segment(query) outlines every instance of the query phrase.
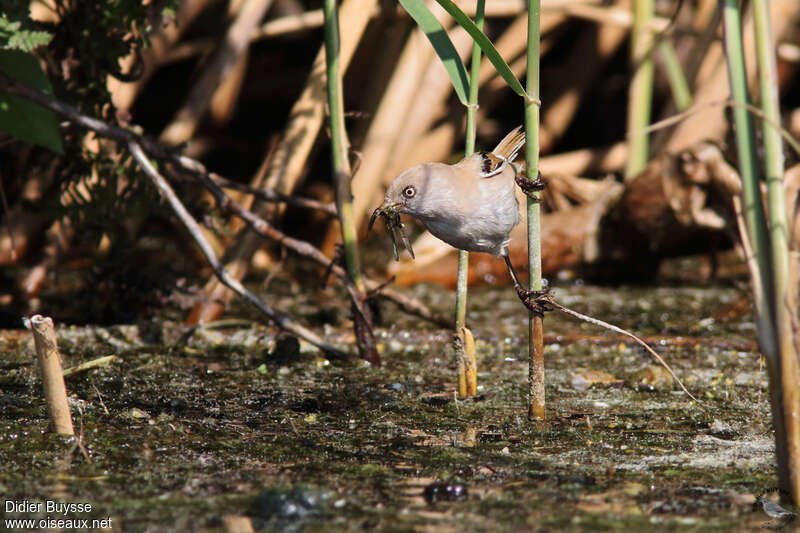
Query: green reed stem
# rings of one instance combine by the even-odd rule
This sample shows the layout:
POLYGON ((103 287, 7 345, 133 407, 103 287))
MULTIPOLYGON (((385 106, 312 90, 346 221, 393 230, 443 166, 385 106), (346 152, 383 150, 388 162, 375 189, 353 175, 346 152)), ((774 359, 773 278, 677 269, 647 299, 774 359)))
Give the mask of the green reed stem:
MULTIPOLYGON (((474 41, 472 51, 466 123, 465 148, 465 156, 471 155, 475 149, 477 124, 476 125, 479 84, 480 63, 482 54, 480 46, 474 41)), ((465 361, 468 356, 464 351, 465 343, 462 337, 466 322, 468 288, 469 252, 459 249, 455 320, 456 335, 462 340, 457 345, 460 352, 456 355, 465 361)), ((484 23, 485 0, 478 0, 476 8, 475 24, 482 32, 484 23)), ((466 383, 466 389, 462 391, 464 396, 469 396, 475 393, 471 388, 469 380, 462 380, 463 376, 459 376, 459 383, 466 383)), ((458 366, 461 372, 465 369, 474 373, 468 364, 458 366)))
MULTIPOLYGON (((479 70, 481 58, 481 49, 477 43, 473 43, 471 63, 469 94, 466 122, 465 149, 465 157, 474 153, 476 138, 476 125, 479 79, 479 70)), ((466 317, 468 289, 467 285, 468 279, 468 268, 469 252, 459 249, 456 309, 456 330, 460 331, 465 325, 466 317)), ((484 25, 484 18, 485 0, 477 0, 475 24, 481 31, 484 25)))
POLYGON ((631 63, 635 70, 630 86, 629 97, 627 128, 630 136, 628 160, 625 171, 625 180, 629 181, 637 176, 646 167, 649 157, 649 134, 643 131, 649 124, 651 116, 654 70, 654 62, 652 56, 653 36, 649 25, 654 13, 654 0, 634 0, 633 8, 634 16, 631 34, 631 63))
MULTIPOLYGON (((741 17, 737 0, 719 0, 723 11, 724 44, 728 68, 732 100, 737 104, 732 108, 736 137, 736 144, 739 161, 739 171, 742 179, 744 208, 744 215, 748 232, 757 261, 759 271, 756 285, 762 288, 756 296, 756 307, 764 326, 763 332, 774 331, 770 308, 767 299, 772 287, 768 233, 764 211, 761 199, 757 161, 757 152, 752 117, 744 106, 749 104, 742 36, 741 17)), ((772 355, 776 353, 775 348, 768 350, 772 355)))
POLYGON ((658 50, 664 65, 666 74, 676 108, 679 112, 684 111, 690 107, 692 103, 692 96, 689 84, 684 73, 683 68, 672 44, 668 39, 661 39, 658 45, 658 50))
POLYGON ((350 187, 351 170, 348 155, 349 144, 344 122, 344 114, 342 80, 339 64, 340 41, 339 36, 338 13, 336 0, 324 0, 324 16, 327 81, 327 87, 330 117, 330 131, 332 154, 332 162, 335 180, 337 210, 341 229, 347 271, 359 291, 363 293, 365 288, 361 273, 357 242, 357 237, 353 215, 353 199, 350 187))
MULTIPOLYGON (((540 57, 540 24, 541 4, 540 0, 528 0, 527 68, 525 110, 526 154, 526 179, 534 180, 538 177, 539 157, 540 83, 539 61, 540 57)), ((533 420, 545 420, 545 402, 542 316, 529 311, 529 396, 528 417, 533 420)), ((541 213, 539 200, 542 195, 538 192, 534 192, 535 199, 528 198, 526 203, 529 275, 529 289, 542 290, 541 235, 541 213)))
POLYGON ((785 170, 781 132, 773 125, 781 123, 777 76, 775 44, 771 28, 768 0, 753 0, 753 8, 759 78, 761 107, 763 113, 762 124, 767 191, 767 201, 774 291, 769 300, 773 308, 779 352, 780 383, 770 383, 770 387, 780 388, 771 394, 782 405, 773 407, 773 411, 782 414, 784 428, 775 430, 779 486, 786 494, 790 495, 793 503, 800 504, 800 402, 798 358, 792 321, 797 318, 797 287, 790 282, 789 240, 783 178, 785 170), (778 442, 781 437, 786 440, 778 442))
POLYGON ((761 108, 763 115, 762 123, 767 190, 769 225, 772 248, 772 258, 775 271, 779 273, 775 278, 775 293, 779 295, 786 291, 788 280, 788 244, 789 240, 783 181, 784 167, 783 145, 780 132, 771 124, 780 124, 781 120, 779 108, 778 86, 775 59, 775 53, 769 17, 769 8, 764 0, 754 0, 753 5, 759 73, 761 108))

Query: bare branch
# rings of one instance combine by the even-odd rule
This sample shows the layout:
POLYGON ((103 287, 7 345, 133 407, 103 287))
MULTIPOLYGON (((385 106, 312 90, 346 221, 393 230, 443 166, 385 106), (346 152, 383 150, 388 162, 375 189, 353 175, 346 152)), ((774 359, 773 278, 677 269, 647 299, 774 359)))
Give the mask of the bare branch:
POLYGON ((208 176, 221 187, 241 191, 255 196, 259 199, 266 202, 285 203, 299 207, 322 211, 331 216, 337 216, 337 211, 334 203, 326 203, 311 199, 292 196, 277 191, 271 188, 255 188, 248 185, 233 181, 210 171, 208 176))
POLYGON ((177 197, 169 184, 154 167, 138 143, 132 140, 128 144, 128 148, 140 166, 156 187, 193 238, 208 262, 222 283, 252 304, 271 320, 281 327, 327 352, 340 355, 339 351, 327 344, 313 332, 298 324, 288 316, 269 307, 256 296, 248 290, 237 280, 229 275, 217 258, 211 246, 205 238, 199 225, 189 213, 177 197))
MULTIPOLYGON (((215 174, 210 174, 200 162, 179 154, 155 140, 109 124, 84 114, 74 107, 12 78, 0 71, 0 89, 33 101, 65 117, 75 124, 93 131, 99 136, 117 141, 127 146, 134 142, 151 157, 170 163, 188 172, 193 178, 198 179, 210 190, 220 204, 220 208, 231 209, 260 235, 276 241, 302 256, 312 260, 327 268, 331 260, 310 244, 287 236, 262 219, 231 200, 212 179, 215 174)), ((444 327, 451 328, 454 322, 434 313, 418 300, 408 297, 388 288, 383 288, 378 292, 381 296, 394 302, 404 311, 444 327)), ((343 269, 337 265, 333 265, 331 272, 341 280, 349 279, 343 269)), ((373 280, 365 279, 367 290, 374 290, 382 284, 373 280)))

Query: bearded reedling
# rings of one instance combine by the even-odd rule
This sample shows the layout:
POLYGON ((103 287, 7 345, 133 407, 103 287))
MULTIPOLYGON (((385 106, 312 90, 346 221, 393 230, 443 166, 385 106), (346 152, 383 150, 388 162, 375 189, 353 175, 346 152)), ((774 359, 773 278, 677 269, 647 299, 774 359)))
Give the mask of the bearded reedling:
POLYGON ((508 245, 510 232, 520 221, 519 205, 515 193, 515 183, 527 194, 545 188, 541 176, 531 182, 519 176, 513 162, 526 141, 524 131, 521 126, 512 131, 490 152, 477 152, 452 165, 440 163, 423 163, 410 168, 395 178, 388 187, 383 204, 373 212, 370 227, 378 215, 386 216, 392 237, 396 260, 397 252, 394 231, 399 227, 403 242, 413 256, 398 216, 405 213, 416 218, 435 236, 453 247, 471 252, 485 252, 504 259, 519 297, 525 306, 532 311, 540 313, 547 310, 547 291, 534 291, 525 289, 520 282, 510 261, 508 245))

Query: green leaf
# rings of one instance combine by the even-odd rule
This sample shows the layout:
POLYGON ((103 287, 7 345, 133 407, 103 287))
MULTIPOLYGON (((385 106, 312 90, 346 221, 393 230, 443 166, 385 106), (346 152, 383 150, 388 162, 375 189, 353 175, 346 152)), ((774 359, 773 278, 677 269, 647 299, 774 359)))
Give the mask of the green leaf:
POLYGON ((41 46, 47 45, 52 39, 52 35, 46 32, 40 31, 31 31, 25 30, 17 32, 10 37, 8 41, 7 48, 12 49, 16 49, 24 51, 31 51, 41 46))
POLYGON ((19 4, 17 9, 13 9, 1 8, 6 10, 4 11, 0 10, 0 49, 17 49, 25 51, 31 51, 36 48, 47 44, 51 41, 53 36, 49 33, 44 31, 36 31, 29 29, 32 25, 28 14, 29 2, 16 2, 19 4))
MULTIPOLYGON (((456 21, 473 39, 480 47, 485 55, 492 63, 497 71, 504 79, 511 89, 519 95, 523 97, 527 97, 525 90, 506 62, 483 32, 475 25, 471 19, 450 0, 436 0, 456 21)), ((405 8, 405 2, 401 1, 405 8)))
MULTIPOLYGON (((18 139, 39 145, 63 155, 63 149, 57 120, 55 114, 51 111, 26 99, 12 95, 0 90, 0 130, 18 139)), ((45 93, 52 94, 52 88, 36 57, 29 53, 18 50, 0 50, 0 71, 45 93)))
POLYGON ((468 102, 469 81, 466 69, 455 48, 443 27, 422 0, 398 0, 428 38, 446 70, 449 76, 459 100, 466 106, 468 102))

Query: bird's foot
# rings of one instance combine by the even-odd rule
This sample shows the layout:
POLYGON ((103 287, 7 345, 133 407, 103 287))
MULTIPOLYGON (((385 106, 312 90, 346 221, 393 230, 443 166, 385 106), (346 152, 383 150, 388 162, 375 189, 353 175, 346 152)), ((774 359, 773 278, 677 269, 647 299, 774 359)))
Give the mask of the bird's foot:
POLYGON ((518 296, 527 309, 540 316, 543 316, 545 312, 552 311, 553 309, 550 305, 552 297, 550 289, 536 290, 527 290, 520 285, 516 287, 518 296))
POLYGON ((546 183, 542 177, 541 172, 538 172, 537 178, 532 180, 520 175, 515 175, 515 182, 522 190, 524 194, 533 200, 538 202, 539 198, 532 193, 540 191, 546 188, 546 183))

